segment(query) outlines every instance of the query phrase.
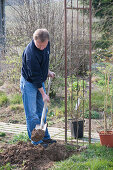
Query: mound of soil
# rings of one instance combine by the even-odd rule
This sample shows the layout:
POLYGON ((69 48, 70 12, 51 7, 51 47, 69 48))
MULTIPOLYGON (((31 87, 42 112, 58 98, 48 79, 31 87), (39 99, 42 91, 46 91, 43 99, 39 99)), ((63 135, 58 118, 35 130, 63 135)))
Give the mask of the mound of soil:
POLYGON ((45 149, 42 145, 34 145, 30 143, 20 142, 18 144, 14 144, 3 148, 5 150, 1 153, 0 154, 0 166, 2 166, 8 163, 9 163, 12 165, 16 165, 17 168, 20 168, 24 170, 33 170, 31 169, 38 170, 44 170, 50 168, 54 163, 56 161, 64 160, 73 154, 77 152, 76 148, 73 149, 73 147, 67 147, 66 145, 58 143, 54 143, 50 145, 45 149))

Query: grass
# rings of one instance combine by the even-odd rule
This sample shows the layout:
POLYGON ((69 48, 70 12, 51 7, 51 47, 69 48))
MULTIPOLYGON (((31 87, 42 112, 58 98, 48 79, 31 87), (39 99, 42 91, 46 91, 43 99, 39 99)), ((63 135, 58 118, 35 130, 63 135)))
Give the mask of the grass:
POLYGON ((29 141, 29 138, 27 133, 21 133, 19 134, 14 136, 12 140, 8 142, 11 144, 18 143, 16 142, 22 141, 26 142, 29 141))
POLYGON ((1 167, 0 166, 0 170, 11 170, 17 168, 13 165, 14 166, 10 165, 10 163, 7 163, 7 164, 1 167))
POLYGON ((12 104, 11 106, 10 104, 10 109, 13 111, 19 110, 22 111, 24 110, 24 108, 23 104, 12 104))
POLYGON ((11 106, 12 104, 11 108, 12 106, 12 110, 14 110, 22 108, 23 110, 22 106, 18 106, 22 104, 22 95, 18 93, 11 96, 10 100, 5 93, 1 91, 0 92, 0 106, 3 106, 9 103, 10 103, 11 106))
POLYGON ((22 95, 18 93, 13 95, 12 95, 10 100, 10 104, 22 104, 22 95))
POLYGON ((70 151, 72 150, 76 150, 77 147, 72 145, 66 145, 66 149, 70 151))
MULTIPOLYGON (((93 111, 102 112, 104 111, 104 102, 105 94, 101 91, 96 91, 92 92, 92 99, 91 97, 92 103, 92 109, 93 111)), ((108 104, 107 112, 110 113, 110 105, 111 107, 110 103, 110 99, 108 96, 108 102, 107 100, 108 104)), ((89 104, 89 100, 88 98, 85 102, 85 106, 86 110, 88 110, 89 104)))
POLYGON ((108 148, 99 144, 91 144, 85 151, 80 153, 81 154, 75 155, 74 155, 68 159, 67 160, 56 163, 54 167, 51 169, 58 170, 69 170, 67 169, 74 170, 89 170, 87 169, 94 170, 113 170, 113 148, 108 148))
POLYGON ((4 92, 0 91, 0 106, 6 105, 8 102, 9 101, 8 98, 4 92))

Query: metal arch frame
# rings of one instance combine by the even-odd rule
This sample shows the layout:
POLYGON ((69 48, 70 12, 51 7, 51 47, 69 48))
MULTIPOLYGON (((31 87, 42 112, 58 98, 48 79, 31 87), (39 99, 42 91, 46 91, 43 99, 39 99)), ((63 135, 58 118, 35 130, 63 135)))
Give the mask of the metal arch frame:
POLYGON ((0 0, 0 37, 1 35, 0 39, 0 43, 2 47, 2 49, 0 49, 0 53, 1 53, 5 46, 5 0, 0 0))
MULTIPOLYGON (((64 0, 64 28, 65 26, 64 30, 65 34, 64 32, 65 36, 64 39, 65 55, 65 141, 67 144, 67 10, 71 9, 79 11, 77 10, 88 10, 89 12, 89 143, 91 143, 91 66, 92 50, 92 0, 89 0, 89 7, 87 8, 84 7, 84 3, 83 5, 83 8, 79 7, 78 6, 78 0, 77 1, 77 5, 76 9, 75 7, 67 7, 67 0, 64 0)), ((84 2, 84 0, 82 1, 84 2)))

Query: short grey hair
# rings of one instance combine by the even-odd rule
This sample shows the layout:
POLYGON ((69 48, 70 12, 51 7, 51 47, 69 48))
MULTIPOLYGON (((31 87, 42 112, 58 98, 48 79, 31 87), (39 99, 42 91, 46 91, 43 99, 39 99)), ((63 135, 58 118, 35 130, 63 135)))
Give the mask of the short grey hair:
POLYGON ((47 29, 38 29, 34 32, 33 37, 33 39, 36 40, 41 40, 39 41, 43 42, 47 40, 49 40, 49 33, 47 29))

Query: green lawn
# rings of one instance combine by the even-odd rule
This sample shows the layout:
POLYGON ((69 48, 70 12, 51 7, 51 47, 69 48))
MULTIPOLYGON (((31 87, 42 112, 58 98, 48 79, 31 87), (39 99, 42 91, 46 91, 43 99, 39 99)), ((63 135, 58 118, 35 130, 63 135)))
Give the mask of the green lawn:
POLYGON ((80 153, 81 154, 74 155, 68 159, 67 160, 56 163, 55 166, 50 170, 113 170, 113 148, 108 148, 99 144, 91 144, 85 151, 80 153))

